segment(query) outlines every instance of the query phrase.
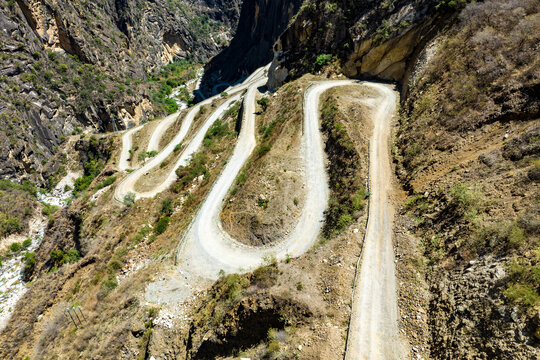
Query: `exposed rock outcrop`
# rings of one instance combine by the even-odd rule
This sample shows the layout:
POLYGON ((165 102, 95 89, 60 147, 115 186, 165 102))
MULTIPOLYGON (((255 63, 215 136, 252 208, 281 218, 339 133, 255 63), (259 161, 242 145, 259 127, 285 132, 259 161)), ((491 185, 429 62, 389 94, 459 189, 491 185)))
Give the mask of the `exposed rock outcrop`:
POLYGON ((16 0, 0 4, 0 49, 2 60, 0 67, 0 137, 3 141, 0 146, 0 176, 14 179, 29 178, 43 184, 42 173, 55 148, 64 141, 64 137, 87 127, 100 131, 121 129, 146 119, 152 110, 148 103, 147 76, 168 62, 181 59, 206 61, 227 45, 238 22, 241 0, 156 1, 110 0, 98 3, 85 1, 16 0))
POLYGON ((320 1, 312 1, 303 6, 297 17, 279 38, 274 47, 275 56, 269 76, 269 87, 280 86, 288 77, 293 78, 318 69, 317 56, 325 54, 333 55, 340 60, 343 73, 349 77, 373 77, 398 81, 403 80, 419 48, 439 29, 444 25, 451 12, 437 11, 435 6, 440 2, 431 0, 412 1, 408 0, 375 2, 356 2, 341 0, 336 2, 320 1))

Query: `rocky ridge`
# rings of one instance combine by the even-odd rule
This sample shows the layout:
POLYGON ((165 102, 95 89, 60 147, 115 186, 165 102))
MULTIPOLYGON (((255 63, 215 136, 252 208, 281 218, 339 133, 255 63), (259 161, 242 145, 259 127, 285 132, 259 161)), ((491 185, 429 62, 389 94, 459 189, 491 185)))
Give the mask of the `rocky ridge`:
POLYGON ((2 60, 0 71, 1 82, 0 113, 0 161, 3 165, 0 171, 0 176, 15 179, 28 178, 43 183, 42 173, 46 170, 46 164, 67 136, 87 128, 93 131, 111 131, 125 128, 146 120, 154 113, 145 84, 148 75, 170 61, 182 59, 206 61, 229 43, 238 20, 240 0, 224 1, 145 1, 123 0, 98 3, 87 1, 78 2, 39 0, 18 0, 5 2, 0 7, 0 49, 2 60))

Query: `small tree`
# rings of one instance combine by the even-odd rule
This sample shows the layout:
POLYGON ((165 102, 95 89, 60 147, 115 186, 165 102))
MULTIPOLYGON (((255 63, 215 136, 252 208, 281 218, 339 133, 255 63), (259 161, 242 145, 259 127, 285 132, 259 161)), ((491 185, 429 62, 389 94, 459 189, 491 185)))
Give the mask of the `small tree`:
POLYGON ((130 207, 134 205, 136 199, 136 195, 134 193, 130 192, 124 196, 123 203, 128 207, 130 207))
POLYGON ((169 224, 170 218, 167 216, 162 218, 156 223, 154 230, 154 232, 156 235, 160 235, 165 232, 169 224))
POLYGON ((264 113, 266 110, 268 106, 268 98, 266 97, 260 98, 262 99, 257 100, 257 105, 258 103, 261 107, 264 113))
POLYGON ((331 61, 332 57, 332 54, 320 54, 316 59, 314 64, 316 68, 320 68, 327 64, 327 63, 331 61))

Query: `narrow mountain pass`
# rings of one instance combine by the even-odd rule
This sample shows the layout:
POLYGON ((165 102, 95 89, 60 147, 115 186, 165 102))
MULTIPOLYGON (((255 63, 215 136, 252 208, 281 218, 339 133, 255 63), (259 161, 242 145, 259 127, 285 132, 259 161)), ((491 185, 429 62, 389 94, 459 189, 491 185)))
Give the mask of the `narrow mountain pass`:
POLYGON ((401 345, 398 335, 398 319, 397 296, 394 256, 392 237, 394 210, 389 199, 393 175, 390 164, 389 141, 391 131, 391 120, 394 113, 397 100, 396 93, 389 87, 381 84, 365 83, 367 87, 374 89, 379 95, 374 105, 373 118, 373 131, 370 142, 369 190, 370 194, 368 220, 359 272, 355 281, 351 316, 345 360, 368 359, 380 359, 384 360, 401 359, 406 356, 405 347, 401 345))

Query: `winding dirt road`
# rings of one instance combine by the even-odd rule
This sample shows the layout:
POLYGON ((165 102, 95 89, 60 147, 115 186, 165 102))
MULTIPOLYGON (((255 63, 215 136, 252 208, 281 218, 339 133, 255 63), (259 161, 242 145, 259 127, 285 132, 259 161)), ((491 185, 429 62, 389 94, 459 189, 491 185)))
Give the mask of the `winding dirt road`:
POLYGON ((314 84, 305 92, 304 103, 303 143, 305 157, 304 162, 306 178, 306 193, 305 204, 295 228, 284 241, 270 246, 262 247, 254 247, 241 244, 224 231, 219 220, 219 215, 223 205, 223 201, 235 178, 255 147, 255 117, 256 85, 250 88, 245 98, 246 109, 244 113, 243 126, 231 159, 214 185, 183 239, 177 255, 178 263, 184 273, 188 272, 199 277, 215 280, 219 275, 220 270, 230 273, 251 271, 272 257, 283 259, 289 256, 296 257, 307 251, 316 241, 319 235, 328 201, 329 193, 324 154, 324 147, 319 128, 319 98, 327 90, 333 87, 358 84, 354 81, 346 80, 344 81, 328 81, 314 84))
MULTIPOLYGON (((183 120, 180 130, 172 140, 154 157, 149 160, 145 165, 134 171, 124 178, 116 188, 114 196, 115 200, 122 202, 125 196, 130 193, 135 194, 136 199, 152 197, 170 187, 176 179, 176 175, 175 171, 178 167, 188 164, 191 157, 200 147, 207 131, 212 124, 222 116, 232 103, 239 100, 241 96, 241 92, 245 90, 264 75, 265 67, 259 69, 242 83, 227 90, 228 94, 237 94, 230 98, 224 103, 206 120, 204 124, 181 154, 175 165, 164 181, 156 185, 152 190, 145 192, 136 192, 135 185, 141 177, 158 166, 174 152, 175 146, 183 141, 188 133, 193 123, 195 117, 202 106, 209 104, 219 98, 219 96, 212 97, 201 102, 194 106, 187 114, 183 120)), ((148 145, 148 149, 158 149, 161 138, 163 134, 173 122, 174 118, 168 117, 163 120, 158 126, 151 137, 150 141, 148 145)), ((129 150, 131 147, 131 137, 126 133, 123 138, 123 148, 121 154, 120 165, 123 165, 125 154, 129 154, 129 150)))
POLYGON ((369 217, 364 241, 360 272, 357 276, 353 298, 352 311, 345 360, 370 359, 379 359, 383 360, 402 359, 406 356, 405 347, 399 344, 397 296, 393 246, 392 240, 394 211, 389 200, 392 175, 390 163, 389 142, 391 119, 394 113, 397 99, 396 93, 387 86, 373 83, 364 83, 364 85, 373 89, 379 94, 373 110, 373 131, 370 142, 370 186, 369 217))
POLYGON ((137 132, 142 129, 143 125, 128 130, 123 134, 122 139, 122 148, 119 161, 118 167, 120 171, 125 171, 131 167, 130 163, 130 159, 131 155, 129 151, 132 149, 132 136, 137 132))
MULTIPOLYGON (((177 254, 177 269, 182 276, 178 278, 175 287, 192 288, 194 278, 208 283, 218 278, 221 270, 230 273, 251 271, 271 258, 283 259, 289 256, 295 257, 304 253, 317 241, 323 221, 329 194, 323 143, 319 127, 319 99, 324 92, 331 88, 341 86, 361 86, 371 88, 377 96, 368 96, 365 102, 373 108, 373 132, 370 143, 370 185, 369 218, 363 248, 360 270, 355 281, 351 318, 346 351, 346 359, 403 359, 405 346, 401 346, 398 334, 396 281, 392 237, 393 209, 389 201, 392 175, 390 164, 389 147, 390 122, 395 110, 397 94, 387 85, 348 80, 316 82, 309 87, 304 96, 303 146, 306 186, 305 205, 294 229, 284 241, 266 247, 254 247, 241 244, 223 230, 219 218, 225 198, 235 179, 255 148, 255 114, 258 91, 267 81, 262 70, 258 70, 241 84, 228 90, 237 93, 247 88, 242 126, 233 154, 213 186, 180 243, 177 254)), ((184 139, 200 106, 214 101, 215 97, 206 100, 193 108, 187 115, 178 134, 156 157, 122 181, 116 189, 115 198, 120 202, 129 191, 135 193, 137 197, 151 197, 169 187, 176 180, 174 169, 165 181, 146 193, 137 193, 133 187, 140 177, 157 166, 171 154, 175 146, 184 139)), ((174 168, 187 164, 193 153, 198 150, 209 127, 223 114, 233 101, 239 100, 241 95, 237 94, 226 101, 208 118, 180 156, 174 168)), ((156 149, 162 134, 172 121, 164 121, 163 125, 152 138, 149 148, 156 149)), ((148 290, 159 288, 164 284, 156 284, 148 290)), ((125 133, 126 144, 129 139, 125 133)))
POLYGON ((303 138, 305 154, 306 192, 305 206, 293 232, 281 243, 265 247, 252 247, 239 243, 223 230, 219 218, 224 199, 234 180, 256 145, 254 132, 255 117, 256 85, 250 88, 245 99, 246 109, 241 133, 231 159, 213 187, 183 239, 177 255, 181 273, 214 280, 219 276, 220 270, 230 273, 250 271, 264 263, 268 258, 284 259, 287 255, 296 257, 308 250, 318 238, 328 200, 328 186, 324 158, 323 144, 319 129, 319 99, 324 92, 333 87, 357 85, 373 89, 378 96, 367 100, 373 105, 373 132, 370 145, 370 190, 369 219, 364 244, 360 273, 356 282, 346 355, 346 359, 401 359, 406 354, 398 339, 397 298, 392 233, 393 209, 389 201, 392 175, 390 164, 389 143, 391 120, 394 113, 397 99, 396 93, 388 86, 374 83, 359 83, 355 81, 346 80, 315 83, 306 92, 304 100, 304 117, 303 138))

